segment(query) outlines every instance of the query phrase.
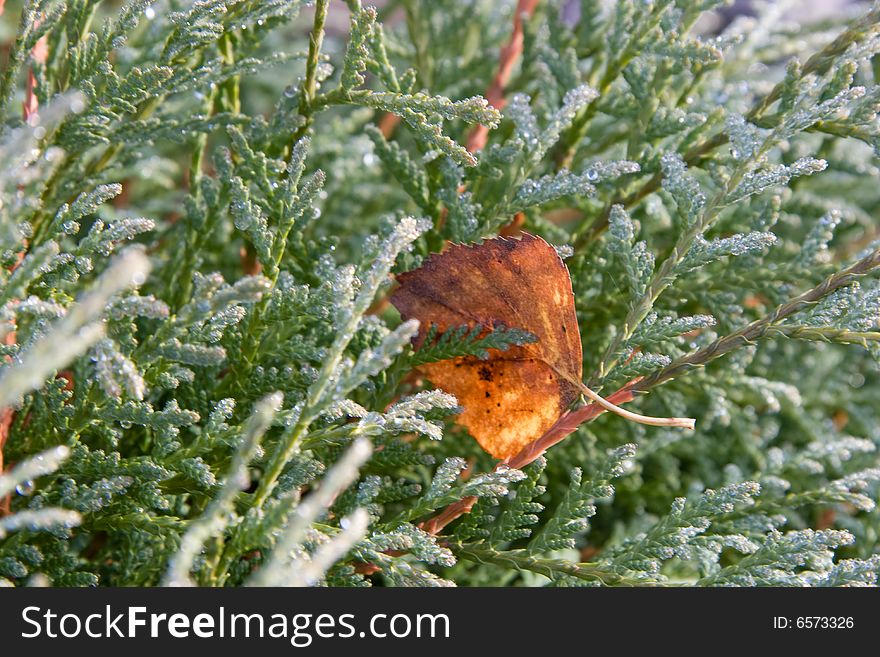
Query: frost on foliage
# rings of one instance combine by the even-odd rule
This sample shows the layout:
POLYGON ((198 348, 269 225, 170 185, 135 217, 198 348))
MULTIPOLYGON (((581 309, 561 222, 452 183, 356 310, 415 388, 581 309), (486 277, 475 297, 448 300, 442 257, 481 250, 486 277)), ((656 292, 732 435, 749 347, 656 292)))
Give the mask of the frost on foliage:
POLYGON ((146 390, 146 383, 134 363, 118 351, 117 346, 110 339, 103 339, 97 343, 93 350, 92 358, 95 364, 95 372, 99 383, 108 395, 118 398, 124 393, 129 396, 138 400, 142 400, 146 390))
POLYGON ((613 205, 610 212, 608 249, 620 262, 626 273, 628 286, 633 297, 637 297, 643 294, 654 270, 655 262, 653 254, 647 250, 647 244, 643 241, 635 242, 635 228, 631 218, 624 208, 619 205, 613 205))
POLYGON ((169 566, 165 578, 165 585, 184 586, 191 584, 190 573, 197 555, 206 541, 220 532, 231 520, 233 500, 240 490, 246 488, 250 481, 248 468, 257 451, 258 445, 280 407, 282 402, 282 394, 274 393, 259 401, 248 421, 245 433, 238 444, 227 474, 218 494, 200 517, 193 522, 181 539, 181 544, 169 566))
POLYGON ((858 331, 870 330, 880 324, 880 287, 873 285, 866 290, 860 283, 856 282, 833 293, 803 314, 806 323, 813 326, 830 326, 858 331))
POLYGON ((667 153, 660 159, 663 173, 663 185, 675 201, 681 215, 687 224, 692 224, 696 222, 707 202, 707 198, 699 183, 689 171, 683 159, 677 153, 667 153))
POLYGON ((760 490, 759 485, 751 481, 726 486, 718 490, 708 490, 695 500, 689 501, 684 498, 677 498, 673 503, 671 511, 646 532, 628 540, 615 550, 611 561, 615 567, 637 572, 645 576, 657 577, 664 562, 676 557, 683 560, 707 561, 707 553, 717 559, 722 547, 731 547, 743 552, 755 552, 758 546, 737 534, 706 535, 713 521, 733 512, 740 507, 751 505, 760 490))
POLYGON ((93 285, 89 293, 78 302, 70 307, 64 317, 54 322, 43 335, 26 346, 18 356, 14 364, 5 366, 0 372, 0 404, 7 405, 23 394, 39 387, 51 372, 58 370, 80 355, 101 338, 105 330, 101 316, 108 301, 118 292, 134 284, 143 283, 150 266, 145 256, 139 250, 129 250, 116 259, 93 285))
POLYGON ((366 131, 374 146, 374 151, 386 168, 403 187, 405 191, 423 211, 429 211, 431 207, 429 186, 427 176, 423 167, 416 163, 410 155, 394 141, 387 140, 379 129, 372 126, 367 126, 366 131))
POLYGON ((654 312, 648 315, 640 325, 632 340, 633 344, 646 345, 669 340, 691 332, 714 326, 716 322, 715 318, 709 315, 698 315, 677 317, 666 315, 662 316, 654 312))
MULTIPOLYGON (((7 473, 0 473, 0 497, 15 493, 22 495, 30 495, 34 489, 34 480, 42 476, 55 472, 69 455, 71 450, 64 446, 58 446, 37 455, 17 465, 7 473)), ((80 514, 72 510, 45 507, 36 509, 27 509, 0 517, 0 540, 13 532, 22 531, 38 532, 43 531, 57 531, 66 537, 66 530, 80 524, 81 519, 80 514)))
POLYGON ((530 179, 525 181, 519 189, 513 202, 512 211, 517 212, 532 206, 540 205, 567 196, 593 196, 596 191, 595 183, 609 176, 630 174, 640 171, 636 163, 624 161, 617 163, 608 163, 591 167, 581 174, 576 174, 564 169, 554 175, 548 175, 536 180, 530 179))
POLYGON ((829 257, 828 248, 836 229, 842 220, 840 212, 836 210, 832 211, 818 219, 813 227, 804 240, 801 250, 796 259, 796 263, 800 266, 807 267, 815 263, 822 263, 827 261, 829 257))
POLYGON ((644 376, 656 370, 659 370, 669 365, 672 361, 671 357, 664 354, 645 352, 637 352, 628 350, 623 353, 623 364, 619 365, 614 371, 614 375, 616 379, 627 381, 637 377, 644 376))
POLYGON ((636 445, 627 444, 610 451, 605 461, 586 481, 580 468, 574 468, 570 474, 570 483, 559 505, 538 533, 532 538, 529 548, 539 552, 574 547, 574 538, 589 530, 589 519, 596 514, 595 501, 610 498, 614 495, 614 488, 610 482, 624 473, 627 464, 636 452, 636 445))
POLYGON ((351 32, 344 61, 344 65, 341 77, 341 85, 345 90, 360 86, 364 81, 363 73, 366 67, 366 59, 369 55, 369 51, 366 45, 371 35, 376 18, 376 9, 368 7, 353 14, 351 21, 351 32))
POLYGON ((419 519, 433 511, 468 497, 484 498, 496 502, 508 494, 512 485, 526 478, 526 473, 500 464, 493 472, 476 475, 461 481, 459 476, 466 467, 466 461, 458 457, 450 457, 438 466, 427 489, 402 516, 402 519, 412 521, 419 519))
POLYGON ((534 141, 534 146, 527 149, 531 161, 538 161, 558 141, 563 131, 569 128, 578 113, 598 97, 598 91, 587 85, 581 85, 568 91, 563 98, 561 107, 552 114, 541 132, 534 141))
POLYGON ((864 562, 851 561, 848 566, 835 566, 834 561, 834 550, 852 543, 854 539, 850 532, 839 530, 818 530, 806 529, 784 533, 776 531, 769 533, 760 547, 737 562, 700 581, 701 585, 722 586, 802 586, 818 583, 827 578, 828 582, 838 579, 855 583, 876 580, 876 559, 864 562))
POLYGON ((774 233, 757 231, 727 237, 708 240, 698 235, 687 255, 678 266, 678 270, 682 273, 690 272, 727 256, 737 256, 764 251, 778 241, 774 233))
POLYGON ((545 457, 541 457, 524 469, 526 478, 512 486, 506 496, 502 500, 494 523, 486 538, 488 544, 503 544, 531 536, 534 530, 533 526, 540 522, 539 514, 544 510, 544 505, 537 501, 546 491, 546 487, 539 483, 547 464, 545 457))
POLYGON ((510 98, 507 106, 505 109, 505 115, 513 121, 515 128, 515 135, 529 148, 537 145, 537 140, 539 136, 539 128, 537 120, 530 106, 530 98, 524 94, 513 94, 510 98))
MULTIPOLYGON (((443 184, 437 191, 436 195, 444 204, 448 211, 447 220, 451 234, 458 240, 469 241, 480 237, 480 225, 479 216, 481 209, 480 205, 474 202, 474 194, 469 191, 463 191, 464 168, 447 160, 440 164, 443 177, 443 184)), ((426 199, 422 206, 430 210, 430 206, 426 199)))
POLYGON ((357 360, 352 366, 343 383, 340 384, 342 392, 348 392, 390 366, 396 356, 402 352, 418 332, 418 322, 411 319, 385 335, 381 343, 375 348, 367 348, 360 353, 357 360))
POLYGON ((351 432, 356 435, 375 436, 385 435, 392 436, 409 433, 415 433, 433 440, 440 440, 443 436, 443 426, 438 418, 459 411, 456 399, 452 396, 439 390, 432 390, 418 393, 412 396, 403 398, 392 405, 383 413, 370 411, 350 400, 341 400, 329 405, 323 416, 330 420, 336 420, 343 417, 358 418, 358 423, 349 426, 351 432), (428 419, 435 415, 438 419, 428 419))
POLYGON ((449 567, 455 564, 456 560, 449 549, 438 545, 436 538, 411 524, 406 523, 391 531, 370 536, 368 544, 371 551, 384 552, 391 550, 408 551, 426 564, 437 564, 449 567))
POLYGON ((441 424, 425 419, 424 414, 436 410, 448 412, 456 412, 459 408, 456 398, 439 390, 432 390, 419 393, 411 397, 405 398, 394 404, 384 415, 385 426, 394 433, 414 432, 435 440, 441 439, 443 434, 443 428, 441 424))
POLYGON ((401 117, 413 131, 416 137, 429 149, 445 155, 458 164, 465 166, 475 166, 477 162, 476 158, 464 148, 444 134, 440 121, 447 120, 460 119, 468 123, 477 123, 491 127, 496 127, 501 115, 481 97, 472 97, 457 102, 441 96, 431 96, 423 93, 409 94, 374 92, 364 97, 361 102, 371 107, 395 114, 401 117))
POLYGON ((793 178, 811 175, 818 172, 824 171, 827 166, 827 161, 810 157, 805 157, 799 159, 791 165, 771 165, 746 174, 738 185, 725 199, 725 203, 734 203, 773 188, 785 185, 793 178))
POLYGON ((312 525, 326 514, 334 499, 358 477, 359 469, 369 458, 373 450, 369 441, 363 437, 354 442, 322 478, 317 487, 301 502, 290 510, 285 519, 275 547, 264 566, 255 574, 250 583, 260 585, 284 583, 295 586, 313 585, 325 575, 329 567, 361 539, 367 528, 369 517, 363 510, 358 510, 340 521, 340 532, 322 548, 318 547, 310 551, 306 549, 310 534, 314 536, 322 533, 312 525), (335 553, 334 559, 328 559, 329 554, 326 550, 335 553))
POLYGON ((767 138, 769 131, 760 129, 747 121, 741 114, 728 114, 725 129, 729 136, 731 147, 730 154, 735 160, 748 162, 760 155, 761 148, 767 138))

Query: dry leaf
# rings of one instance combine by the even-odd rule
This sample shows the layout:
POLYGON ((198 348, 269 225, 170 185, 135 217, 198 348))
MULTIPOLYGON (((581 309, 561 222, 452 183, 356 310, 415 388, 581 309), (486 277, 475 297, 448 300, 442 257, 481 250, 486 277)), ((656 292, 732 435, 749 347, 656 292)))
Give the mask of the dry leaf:
POLYGON ((455 395, 465 410, 456 419, 496 458, 508 458, 554 424, 564 410, 579 396, 578 388, 571 380, 580 381, 582 374, 582 353, 570 277, 556 250, 541 238, 526 234, 520 239, 495 238, 476 246, 454 245, 441 254, 431 256, 420 269, 397 276, 400 286, 391 299, 405 319, 416 318, 421 322, 420 340, 432 323, 441 331, 460 326, 514 327, 531 332, 538 338, 535 343, 512 347, 506 351, 490 350, 489 358, 463 357, 426 365, 422 369, 433 384, 455 395))
POLYGON ((451 245, 445 252, 430 256, 421 268, 396 277, 400 285, 390 299, 404 319, 420 320, 419 344, 432 324, 441 332, 464 325, 491 328, 502 326, 530 331, 538 339, 535 343, 512 347, 505 351, 490 350, 488 360, 465 356, 420 367, 433 384, 456 396, 464 411, 455 419, 494 457, 507 460, 550 429, 582 392, 605 408, 640 422, 678 426, 692 426, 692 420, 646 418, 612 405, 582 384, 582 350, 570 274, 554 248, 541 238, 523 232, 522 239, 495 238, 478 245, 451 245))

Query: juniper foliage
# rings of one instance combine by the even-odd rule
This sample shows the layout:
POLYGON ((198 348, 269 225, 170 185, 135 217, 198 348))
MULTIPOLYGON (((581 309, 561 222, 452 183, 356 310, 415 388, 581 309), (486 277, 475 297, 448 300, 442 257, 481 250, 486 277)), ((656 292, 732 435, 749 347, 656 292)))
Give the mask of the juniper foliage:
POLYGON ((643 584, 831 586, 877 584, 880 454, 880 235, 879 4, 854 3, 847 15, 795 26, 773 3, 712 33, 711 17, 723 0, 617 0, 603 3, 548 0, 523 17, 522 51, 507 49, 517 1, 404 0, 376 8, 324 0, 8 0, 0 5, 0 37, 7 52, 0 77, 0 455, 0 583, 65 585, 596 585, 643 584), (633 380, 641 412, 698 418, 696 432, 648 428, 603 414, 520 470, 498 467, 451 421, 459 402, 413 374, 422 364, 535 340, 516 327, 434 330, 415 348, 416 322, 402 323, 385 301, 394 273, 412 269, 447 241, 469 242, 521 227, 543 236, 564 255, 572 275, 589 386, 608 393, 633 380), (434 535, 423 524, 464 498, 471 511, 434 535))

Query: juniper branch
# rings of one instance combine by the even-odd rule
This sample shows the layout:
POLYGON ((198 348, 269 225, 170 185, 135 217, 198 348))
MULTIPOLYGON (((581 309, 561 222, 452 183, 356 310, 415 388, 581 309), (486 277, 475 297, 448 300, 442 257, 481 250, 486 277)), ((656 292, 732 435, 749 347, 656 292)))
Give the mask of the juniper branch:
POLYGON ((770 314, 750 324, 735 332, 714 341, 709 345, 697 351, 675 360, 667 366, 642 380, 634 386, 634 390, 643 391, 663 383, 696 368, 703 367, 708 363, 740 347, 752 344, 757 340, 768 335, 787 333, 785 328, 777 325, 785 319, 813 305, 834 291, 850 284, 859 278, 880 267, 880 249, 877 249, 860 260, 828 277, 818 285, 785 303, 780 305, 770 314))
POLYGON ((300 92, 299 113, 303 120, 301 124, 293 134, 287 146, 285 159, 289 158, 293 151, 293 146, 307 133, 313 121, 314 104, 317 86, 317 71, 325 32, 324 27, 326 22, 329 3, 329 0, 317 0, 314 11, 313 26, 310 34, 305 76, 300 92))
POLYGON ((870 342, 880 342, 880 332, 874 331, 856 331, 833 327, 823 327, 804 325, 788 325, 784 324, 769 326, 766 331, 766 337, 780 336, 794 339, 844 344, 855 344, 867 348, 870 342))
POLYGON ((536 573, 557 581, 562 576, 614 586, 648 586, 652 584, 652 580, 638 580, 624 576, 600 565, 592 563, 575 563, 559 559, 544 558, 533 556, 525 550, 495 550, 483 544, 463 544, 451 542, 445 544, 457 556, 475 563, 496 565, 536 573))

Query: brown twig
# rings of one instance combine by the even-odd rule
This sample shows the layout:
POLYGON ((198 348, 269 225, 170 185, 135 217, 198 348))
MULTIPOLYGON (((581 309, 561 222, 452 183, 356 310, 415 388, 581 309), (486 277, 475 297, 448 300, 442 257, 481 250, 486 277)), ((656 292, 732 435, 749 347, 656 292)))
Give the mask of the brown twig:
MULTIPOLYGON (((25 122, 30 124, 35 118, 38 112, 39 106, 35 91, 37 83, 33 65, 29 69, 26 85, 25 96, 23 103, 23 118, 25 122)), ((48 59, 48 46, 47 35, 43 35, 35 44, 31 52, 31 56, 33 60, 41 64, 45 64, 48 59)), ((39 26, 40 20, 35 20, 35 28, 39 26)), ((2 6, 0 6, 0 13, 2 13, 2 6)))
MULTIPOLYGON (((509 40, 501 49, 498 67, 495 75, 486 95, 489 104, 500 111, 506 105, 505 88, 510 79, 514 67, 518 61, 523 51, 524 36, 523 27, 523 16, 530 17, 535 10, 539 0, 519 0, 515 11, 513 27, 509 40)), ((472 153, 481 150, 487 144, 489 130, 487 126, 477 125, 472 130, 467 141, 466 148, 472 153)))
POLYGON ((378 127, 383 137, 387 140, 392 137, 398 125, 400 124, 401 120, 400 116, 389 112, 386 112, 379 121, 378 127))
POLYGON ((33 119, 38 113, 38 100, 35 93, 35 89, 37 85, 36 78, 32 67, 28 72, 25 95, 22 105, 22 113, 24 121, 30 124, 33 119))
MULTIPOLYGON (((34 124, 38 118, 39 103, 36 94, 37 81, 32 65, 28 73, 22 111, 23 120, 29 124, 34 124)), ((4 449, 9 437, 12 425, 15 419, 16 412, 13 408, 7 407, 0 409, 0 473, 4 472, 4 449)), ((31 56, 37 62, 43 64, 48 60, 48 45, 47 38, 44 34, 37 42, 31 52, 31 56)), ((10 514, 11 508, 11 495, 7 495, 4 499, 0 500, 0 517, 10 514)), ((14 330, 7 333, 3 338, 3 344, 13 346, 16 342, 16 334, 14 330)), ((16 262, 9 268, 10 274, 16 270, 24 258, 24 250, 18 256, 16 262)), ((3 12, 6 0, 0 0, 0 16, 3 12)))

